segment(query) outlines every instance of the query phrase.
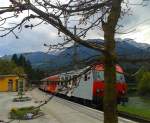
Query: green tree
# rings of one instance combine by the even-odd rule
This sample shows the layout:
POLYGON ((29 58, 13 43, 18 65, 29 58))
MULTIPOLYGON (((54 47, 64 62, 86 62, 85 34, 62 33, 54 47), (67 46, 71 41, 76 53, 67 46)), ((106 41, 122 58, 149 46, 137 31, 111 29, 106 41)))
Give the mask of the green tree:
POLYGON ((1 58, 0 63, 0 74, 2 75, 11 74, 15 74, 19 75, 24 74, 24 71, 22 67, 18 67, 14 62, 6 60, 2 60, 1 58))
POLYGON ((26 61, 25 57, 21 54, 19 58, 18 57, 18 61, 17 65, 24 67, 26 66, 26 61))
POLYGON ((138 77, 138 87, 137 85, 138 93, 142 96, 150 96, 150 72, 146 71, 143 72, 139 75, 141 78, 138 77))
POLYGON ((13 69, 13 73, 15 73, 17 75, 22 77, 23 74, 25 74, 25 72, 23 68, 21 67, 16 67, 13 69))
POLYGON ((143 66, 135 73, 135 75, 136 81, 139 82, 143 76, 144 73, 149 71, 143 66))
POLYGON ((19 57, 19 59, 15 53, 12 57, 11 61, 13 61, 17 66, 18 64, 18 68, 14 70, 18 71, 20 68, 23 68, 24 73, 26 73, 28 77, 29 80, 33 80, 36 81, 34 80, 38 81, 44 77, 44 72, 41 70, 37 69, 33 69, 31 64, 30 61, 25 58, 24 55, 21 54, 19 57))

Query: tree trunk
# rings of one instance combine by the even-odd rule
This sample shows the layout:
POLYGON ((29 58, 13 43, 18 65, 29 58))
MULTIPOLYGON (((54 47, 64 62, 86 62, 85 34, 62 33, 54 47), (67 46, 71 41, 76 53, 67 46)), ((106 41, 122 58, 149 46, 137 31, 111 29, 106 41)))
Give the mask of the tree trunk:
POLYGON ((104 106, 103 108, 104 110, 104 123, 116 123, 118 122, 117 113, 117 108, 116 91, 115 87, 116 83, 116 67, 115 69, 116 61, 115 63, 116 59, 116 54, 114 50, 115 42, 114 40, 110 41, 106 41, 106 45, 111 46, 113 47, 108 47, 109 52, 110 50, 110 54, 108 53, 104 54, 104 58, 105 62, 104 60, 105 68, 104 73, 105 83, 104 100, 104 104, 103 102, 104 106))
POLYGON ((105 45, 104 62, 105 67, 104 72, 105 85, 103 105, 104 113, 104 123, 118 123, 117 106, 117 101, 116 84, 116 65, 117 55, 115 51, 115 32, 116 26, 118 22, 119 16, 120 18, 121 8, 121 2, 124 0, 112 0, 112 6, 109 14, 107 18, 107 22, 104 22, 103 21, 102 26, 104 33, 105 45))

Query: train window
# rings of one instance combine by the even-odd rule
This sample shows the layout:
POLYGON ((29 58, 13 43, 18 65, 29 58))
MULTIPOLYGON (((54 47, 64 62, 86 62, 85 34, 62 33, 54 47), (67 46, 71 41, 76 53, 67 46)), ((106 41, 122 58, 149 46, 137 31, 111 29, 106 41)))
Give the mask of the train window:
POLYGON ((86 73, 84 76, 84 81, 87 81, 88 77, 86 73))
POLYGON ((68 83, 70 86, 71 82, 71 81, 69 81, 68 83))
POLYGON ((72 84, 76 86, 77 78, 76 77, 78 76, 74 75, 73 78, 72 83, 74 83, 72 84))
MULTIPOLYGON (((99 80, 104 81, 104 71, 95 71, 93 76, 94 80, 99 80)), ((121 83, 125 82, 125 79, 124 74, 120 73, 116 73, 116 78, 117 82, 121 82, 121 83)))
POLYGON ((73 77, 73 81, 77 81, 77 76, 75 74, 73 77))
POLYGON ((90 72, 88 72, 88 79, 90 79, 90 72))
POLYGON ((61 77, 62 82, 65 78, 64 76, 61 76, 61 77))
POLYGON ((77 86, 77 81, 74 81, 73 84, 75 86, 77 86))
POLYGON ((116 77, 117 82, 125 82, 125 79, 123 74, 119 73, 118 74, 117 72, 116 77))
POLYGON ((68 78, 69 77, 65 76, 65 80, 68 80, 68 78))

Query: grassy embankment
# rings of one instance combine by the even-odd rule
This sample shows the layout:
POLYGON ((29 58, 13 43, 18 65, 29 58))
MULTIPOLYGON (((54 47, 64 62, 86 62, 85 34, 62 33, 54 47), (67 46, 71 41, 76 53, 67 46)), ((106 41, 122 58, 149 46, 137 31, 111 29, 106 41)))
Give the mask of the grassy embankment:
POLYGON ((121 111, 126 112, 130 114, 132 114, 145 118, 150 119, 150 98, 143 98, 138 96, 137 92, 136 85, 133 86, 132 84, 130 87, 129 85, 128 91, 129 101, 125 106, 119 105, 118 106, 118 110, 121 111))

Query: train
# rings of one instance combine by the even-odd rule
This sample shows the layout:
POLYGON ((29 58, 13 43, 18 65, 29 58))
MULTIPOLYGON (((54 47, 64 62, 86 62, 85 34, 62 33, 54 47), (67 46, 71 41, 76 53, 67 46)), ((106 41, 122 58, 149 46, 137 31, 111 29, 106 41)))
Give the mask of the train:
MULTIPOLYGON (((82 69, 74 70, 59 74, 50 76, 41 80, 41 84, 42 83, 39 88, 42 90, 52 94, 56 94, 60 96, 66 97, 73 100, 86 102, 94 104, 103 104, 104 90, 105 85, 104 78, 104 64, 101 63, 86 67, 82 69)), ((117 98, 117 102, 119 103, 128 101, 127 94, 127 83, 126 83, 123 69, 120 65, 116 64, 116 84, 117 98)))

